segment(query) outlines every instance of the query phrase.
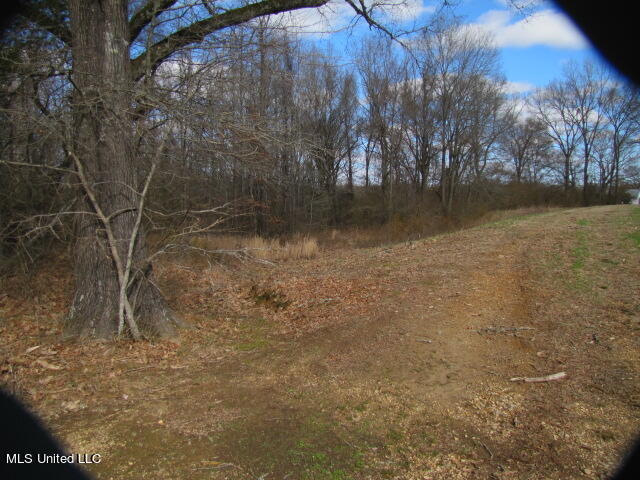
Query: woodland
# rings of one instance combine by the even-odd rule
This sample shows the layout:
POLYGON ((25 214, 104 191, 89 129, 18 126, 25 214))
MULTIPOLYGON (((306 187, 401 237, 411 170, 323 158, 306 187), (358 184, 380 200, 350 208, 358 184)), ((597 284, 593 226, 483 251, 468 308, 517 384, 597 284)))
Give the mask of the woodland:
MULTIPOLYGON (((64 328, 69 336, 97 338, 173 336, 183 323, 169 308, 154 281, 153 263, 162 256, 207 248, 193 239, 230 235, 283 239, 336 229, 401 228, 406 236, 428 234, 434 224, 453 224, 497 209, 614 204, 627 201, 626 190, 639 187, 640 97, 637 90, 599 63, 567 64, 563 76, 526 95, 510 94, 492 37, 465 28, 451 11, 442 7, 429 23, 404 32, 385 22, 383 4, 346 1, 353 10, 354 21, 370 25, 371 33, 343 53, 320 48, 294 32, 286 12, 322 6, 326 0, 264 0, 256 3, 197 0, 29 0, 4 29, 0 49, 0 268, 29 270, 44 254, 62 246, 71 250, 76 289, 64 328)), ((221 253, 250 256, 248 248, 231 246, 221 253)))

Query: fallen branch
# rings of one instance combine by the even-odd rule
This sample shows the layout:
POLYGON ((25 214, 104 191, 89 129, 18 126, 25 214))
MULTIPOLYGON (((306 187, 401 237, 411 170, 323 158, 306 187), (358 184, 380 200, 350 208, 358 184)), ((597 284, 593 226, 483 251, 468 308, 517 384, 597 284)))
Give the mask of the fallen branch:
POLYGON ((210 465, 212 466, 196 467, 195 466, 194 470, 221 470, 235 467, 235 465, 231 463, 224 463, 212 461, 204 461, 206 462, 202 462, 206 465, 210 465))
POLYGON ((487 445, 482 442, 478 441, 478 442, 489 454, 491 459, 493 459, 494 455, 492 451, 489 449, 487 445))
POLYGON ((504 334, 502 333, 516 333, 519 331, 536 330, 532 327, 519 327, 497 326, 490 326, 476 330, 478 334, 479 333, 504 334))
POLYGON ((536 383, 553 381, 562 379, 566 377, 566 372, 560 372, 542 377, 515 377, 510 379, 511 382, 516 382, 521 381, 527 383, 536 383))

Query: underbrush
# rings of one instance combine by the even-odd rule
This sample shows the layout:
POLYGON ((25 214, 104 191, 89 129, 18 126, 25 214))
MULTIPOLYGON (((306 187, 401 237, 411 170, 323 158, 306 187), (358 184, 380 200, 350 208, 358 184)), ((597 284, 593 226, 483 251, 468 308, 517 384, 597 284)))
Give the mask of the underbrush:
POLYGON ((228 258, 246 257, 268 261, 277 261, 315 258, 319 252, 319 246, 316 238, 305 236, 295 236, 288 240, 276 238, 269 239, 257 236, 248 237, 229 235, 217 235, 209 234, 195 237, 191 239, 190 244, 195 250, 207 254, 217 256, 221 260, 228 258))
MULTIPOLYGON (((397 215, 385 224, 366 227, 329 228, 317 231, 272 238, 234 234, 219 234, 211 233, 194 236, 185 244, 176 249, 170 250, 169 261, 179 259, 198 264, 203 259, 220 264, 235 264, 241 261, 278 262, 316 258, 324 252, 341 249, 377 247, 402 242, 418 240, 422 238, 487 224, 499 224, 516 221, 530 215, 550 212, 556 209, 547 207, 529 207, 485 212, 481 211, 457 217, 445 217, 439 214, 421 215, 397 215)), ((59 243, 49 248, 49 255, 43 255, 26 265, 8 258, 1 262, 0 289, 5 290, 11 286, 15 290, 21 290, 20 285, 32 285, 35 272, 41 272, 41 266, 48 266, 69 276, 71 267, 67 249, 59 243), (10 277, 9 286, 6 281, 10 277)), ((160 240, 150 233, 148 240, 152 251, 163 246, 160 240)), ((637 243, 637 231, 629 237, 637 243)))
POLYGON ((396 216, 390 221, 382 225, 365 228, 330 229, 316 233, 320 245, 327 250, 339 248, 364 248, 381 246, 394 243, 418 240, 422 238, 481 225, 514 221, 531 215, 551 212, 558 209, 550 207, 525 207, 510 210, 480 211, 457 217, 447 217, 435 214, 428 216, 421 215, 407 216, 396 216))

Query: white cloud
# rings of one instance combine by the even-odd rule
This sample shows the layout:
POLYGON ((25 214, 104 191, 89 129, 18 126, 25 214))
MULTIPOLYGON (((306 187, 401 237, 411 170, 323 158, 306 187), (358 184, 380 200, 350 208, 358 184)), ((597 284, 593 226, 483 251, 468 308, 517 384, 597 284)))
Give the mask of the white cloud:
POLYGON ((433 14, 436 10, 435 5, 425 5, 423 0, 396 0, 380 8, 385 12, 385 15, 395 21, 402 22, 406 22, 415 20, 424 14, 433 14))
POLYGON ((528 47, 538 45, 560 48, 580 49, 588 47, 588 42, 582 34, 564 14, 551 9, 543 9, 513 23, 514 13, 508 10, 491 10, 480 16, 477 21, 468 25, 469 28, 492 33, 498 47, 528 47))
POLYGON ((505 93, 510 94, 520 94, 529 92, 537 88, 533 84, 526 82, 515 82, 507 81, 504 86, 505 93))
POLYGON ((304 34, 315 36, 323 36, 347 27, 353 15, 353 11, 346 2, 340 1, 332 0, 320 8, 313 8, 301 9, 273 16, 274 23, 279 25, 293 33, 304 34))
POLYGON ((507 100, 507 104, 513 107, 515 113, 520 121, 524 121, 528 118, 535 116, 535 111, 525 98, 521 96, 515 96, 507 100))
MULTIPOLYGON (((331 0, 322 7, 302 9, 277 15, 272 18, 280 22, 281 26, 291 32, 313 36, 325 36, 329 34, 349 27, 356 16, 355 12, 344 0, 331 0)), ((425 5, 423 0, 389 0, 374 10, 379 12, 377 18, 387 19, 393 22, 403 23, 416 20, 422 15, 433 13, 437 8, 433 5, 425 5)), ((373 0, 365 0, 365 5, 370 6, 373 0)))
POLYGON ((509 8, 514 10, 518 10, 520 11, 539 7, 545 4, 551 3, 547 0, 493 0, 498 4, 505 8, 509 8))

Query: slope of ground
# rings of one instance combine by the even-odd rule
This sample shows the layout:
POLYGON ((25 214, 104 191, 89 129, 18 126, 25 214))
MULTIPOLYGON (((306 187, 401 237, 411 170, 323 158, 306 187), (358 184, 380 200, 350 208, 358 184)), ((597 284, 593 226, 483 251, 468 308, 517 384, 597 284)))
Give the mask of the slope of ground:
POLYGON ((36 300, 22 306, 18 295, 4 295, 0 301, 1 360, 4 377, 48 422, 74 452, 103 454, 103 462, 89 468, 98 478, 289 479, 450 479, 461 478, 530 479, 605 478, 640 427, 640 209, 628 205, 561 211, 511 220, 387 248, 345 250, 313 260, 228 271, 216 267, 168 264, 159 269, 161 284, 176 309, 195 326, 176 342, 78 345, 58 342, 58 310, 68 299, 68 289, 56 293, 38 285, 56 272, 44 272, 31 284, 36 300), (566 371, 564 380, 541 383, 511 382, 512 377, 537 377, 566 371))

